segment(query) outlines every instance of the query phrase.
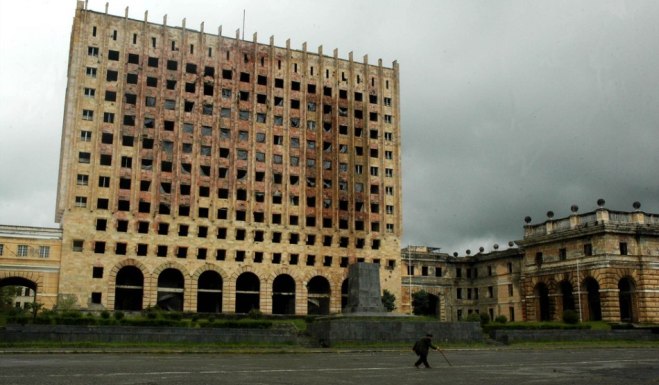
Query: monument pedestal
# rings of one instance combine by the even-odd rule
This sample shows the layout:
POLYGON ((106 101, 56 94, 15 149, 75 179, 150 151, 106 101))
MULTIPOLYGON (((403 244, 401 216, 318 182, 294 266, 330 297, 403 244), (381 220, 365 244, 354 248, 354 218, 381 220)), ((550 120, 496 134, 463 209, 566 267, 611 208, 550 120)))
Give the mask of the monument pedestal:
POLYGON ((371 316, 379 314, 385 314, 386 312, 382 304, 381 297, 379 270, 380 266, 376 264, 366 263, 357 263, 349 266, 348 279, 348 299, 346 307, 342 310, 345 315, 366 315, 371 316))

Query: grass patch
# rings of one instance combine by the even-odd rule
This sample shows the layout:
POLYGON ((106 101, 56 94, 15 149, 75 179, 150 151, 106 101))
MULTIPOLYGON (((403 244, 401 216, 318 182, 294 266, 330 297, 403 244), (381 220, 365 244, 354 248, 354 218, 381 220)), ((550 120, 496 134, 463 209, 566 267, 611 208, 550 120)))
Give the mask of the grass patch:
MULTIPOLYGON (((365 343, 353 342, 341 342, 332 344, 331 348, 342 349, 359 349, 392 350, 397 350, 410 351, 411 354, 414 341, 409 342, 392 342, 388 343, 384 342, 365 343)), ((465 342, 458 342, 446 343, 434 341, 432 343, 441 349, 470 349, 486 348, 492 346, 482 342, 473 342, 469 343, 465 342)))
POLYGON ((150 350, 157 349, 203 350, 206 349, 261 349, 288 348, 296 346, 294 343, 277 343, 255 342, 225 343, 213 342, 203 343, 181 342, 77 342, 32 341, 34 342, 0 342, 0 348, 50 349, 74 349, 78 348, 83 349, 146 349, 150 350))
POLYGON ((583 348, 659 348, 659 341, 624 340, 586 340, 582 341, 523 341, 510 343, 506 348, 541 349, 560 349, 583 348))

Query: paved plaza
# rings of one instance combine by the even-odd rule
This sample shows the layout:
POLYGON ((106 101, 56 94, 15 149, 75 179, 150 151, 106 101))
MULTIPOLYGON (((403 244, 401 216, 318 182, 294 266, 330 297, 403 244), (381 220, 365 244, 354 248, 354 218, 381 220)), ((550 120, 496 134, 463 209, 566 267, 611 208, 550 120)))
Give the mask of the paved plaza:
POLYGON ((431 352, 429 359, 433 369, 414 369, 413 364, 416 358, 413 353, 398 351, 376 352, 348 352, 257 354, 64 354, 0 354, 0 385, 64 384, 69 385, 170 384, 200 385, 205 384, 305 384, 324 385, 349 384, 372 385, 395 384, 504 384, 508 385, 577 384, 583 385, 632 384, 636 385, 659 384, 659 349, 642 348, 622 349, 581 349, 523 350, 517 349, 449 350, 444 351, 452 366, 438 352, 431 352))

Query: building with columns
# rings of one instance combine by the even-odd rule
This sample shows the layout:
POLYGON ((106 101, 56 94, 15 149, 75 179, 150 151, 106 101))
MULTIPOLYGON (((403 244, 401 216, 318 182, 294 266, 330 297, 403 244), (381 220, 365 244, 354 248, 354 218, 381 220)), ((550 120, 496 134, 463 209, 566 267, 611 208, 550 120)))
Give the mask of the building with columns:
POLYGON ((548 221, 533 225, 527 216, 523 239, 510 244, 507 250, 498 250, 498 246, 487 253, 482 247, 477 254, 461 256, 442 253, 436 248, 421 246, 409 246, 402 250, 401 258, 404 269, 402 277, 402 312, 411 313, 411 300, 414 293, 422 290, 428 293, 432 312, 442 321, 458 321, 473 313, 487 313, 492 320, 501 315, 512 321, 561 321, 565 310, 576 311, 582 321, 595 321, 639 323, 659 323, 659 215, 641 211, 639 202, 634 203, 634 212, 610 210, 604 207, 604 201, 599 199, 596 211, 578 214, 578 207, 572 206, 572 216, 555 219, 552 212, 548 212, 548 221))
POLYGON ((521 283, 523 293, 522 304, 525 320, 560 320, 565 310, 576 310, 582 320, 601 320, 611 322, 626 322, 659 323, 659 215, 640 212, 640 203, 635 203, 633 212, 614 211, 604 208, 604 200, 599 200, 597 210, 579 215, 577 206, 572 207, 572 215, 554 220, 552 212, 548 212, 548 220, 539 224, 532 224, 529 217, 524 228, 524 238, 516 243, 524 249, 521 283))

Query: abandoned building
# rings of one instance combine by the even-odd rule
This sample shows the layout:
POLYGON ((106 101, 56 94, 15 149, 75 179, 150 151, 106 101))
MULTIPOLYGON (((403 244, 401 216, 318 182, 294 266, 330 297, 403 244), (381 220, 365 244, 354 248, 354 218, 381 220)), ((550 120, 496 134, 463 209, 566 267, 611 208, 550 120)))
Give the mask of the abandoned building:
POLYGON ((429 294, 432 312, 444 321, 457 321, 472 313, 487 313, 491 320, 501 315, 512 321, 540 321, 561 320, 565 310, 575 310, 583 321, 596 320, 611 322, 659 323, 659 215, 640 212, 640 204, 635 203, 633 212, 614 211, 604 208, 604 201, 600 200, 596 211, 580 214, 576 206, 571 207, 573 214, 565 218, 554 219, 552 211, 548 213, 548 221, 533 226, 529 217, 524 228, 524 238, 505 250, 494 250, 486 254, 482 248, 477 254, 458 257, 439 252, 436 248, 409 246, 402 251, 401 261, 404 266, 401 289, 403 310, 409 313, 412 293, 423 290, 429 294))
POLYGON ((565 309, 578 311, 581 320, 601 320, 611 322, 626 322, 659 323, 659 215, 641 212, 639 202, 634 203, 635 212, 612 211, 604 208, 604 200, 599 199, 597 211, 578 214, 578 207, 572 205, 572 216, 555 220, 551 211, 547 213, 548 221, 534 226, 528 216, 523 239, 516 243, 525 250, 520 284, 523 292, 522 304, 525 320, 560 320, 565 309))
POLYGON ((452 322, 462 320, 472 313, 487 313, 491 319, 502 315, 511 321, 522 321, 520 281, 523 253, 519 248, 511 247, 505 250, 499 250, 497 245, 493 251, 486 253, 482 249, 478 254, 463 256, 441 253, 439 249, 425 246, 408 246, 401 251, 401 261, 404 270, 402 278, 401 299, 402 310, 406 313, 411 311, 411 302, 413 293, 422 290, 428 293, 430 301, 430 312, 443 321, 452 322))
POLYGON ((56 221, 62 225, 62 248, 60 296, 74 297, 81 307, 138 310, 152 306, 185 311, 246 313, 253 309, 269 314, 324 314, 341 312, 348 265, 358 261, 380 264, 382 287, 398 295, 400 291, 401 190, 398 65, 369 64, 366 55, 361 63, 339 57, 336 49, 330 57, 319 47, 318 52, 275 46, 273 37, 268 45, 241 39, 205 32, 203 23, 198 30, 168 26, 166 18, 159 24, 124 17, 88 10, 81 0, 76 10, 71 39, 56 212, 56 221))
POLYGON ((16 298, 23 308, 25 302, 35 301, 42 304, 47 308, 51 308, 57 303, 60 274, 61 245, 62 233, 60 229, 35 227, 0 225, 0 287, 11 286, 20 288, 23 295, 16 298))
POLYGON ((181 311, 218 313, 313 314, 340 313, 346 304, 348 266, 358 261, 378 264, 382 289, 395 294, 397 312, 410 313, 413 292, 424 290, 430 294, 432 312, 442 321, 458 321, 476 312, 512 320, 558 320, 566 309, 578 311, 583 320, 659 323, 659 215, 642 212, 638 203, 632 212, 607 210, 603 200, 596 211, 580 214, 575 206, 571 216, 524 226, 524 238, 504 249, 458 256, 423 246, 400 247, 402 217, 399 66, 370 65, 366 55, 359 64, 350 52, 347 59, 317 51, 278 46, 258 43, 256 33, 251 41, 223 36, 221 26, 216 33, 180 27, 141 20, 111 15, 89 10, 84 1, 78 1, 72 28, 56 207, 57 229, 0 225, 0 286, 28 287, 35 300, 49 309, 62 301, 87 310, 139 310, 154 306, 181 311))

